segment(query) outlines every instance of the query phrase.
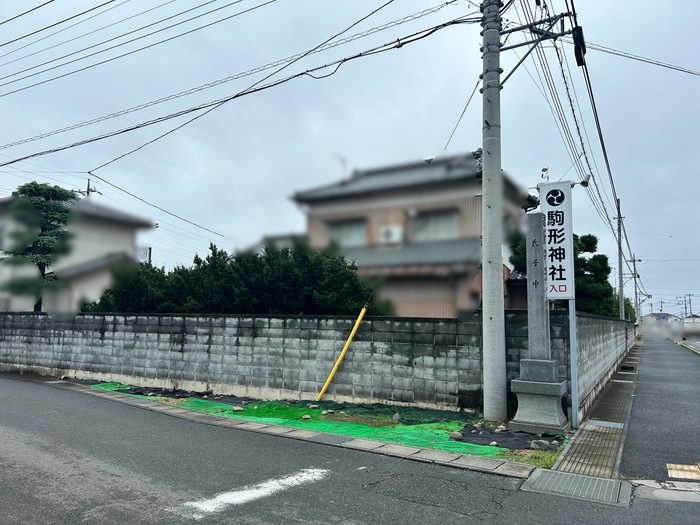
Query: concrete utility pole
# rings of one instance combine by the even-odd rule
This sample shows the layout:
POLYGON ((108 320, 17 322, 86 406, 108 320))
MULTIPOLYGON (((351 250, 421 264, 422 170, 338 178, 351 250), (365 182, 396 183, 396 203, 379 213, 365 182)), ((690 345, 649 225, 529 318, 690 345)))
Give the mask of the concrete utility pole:
POLYGON ((501 18, 499 11, 503 5, 501 0, 484 0, 481 4, 483 45, 482 50, 483 65, 482 86, 483 104, 482 141, 482 225, 483 355, 483 412, 485 420, 501 422, 507 420, 507 384, 506 367, 502 247, 503 237, 502 213, 503 185, 501 169, 501 143, 500 92, 502 85, 500 80, 501 18))
POLYGON ((88 197, 93 193, 99 193, 101 196, 101 192, 100 192, 96 189, 92 187, 91 186, 91 182, 89 178, 87 181, 87 188, 85 191, 81 190, 76 190, 76 193, 78 193, 87 197, 88 197))
POLYGON ((638 288, 638 283, 637 279, 638 277, 636 265, 637 260, 635 255, 633 253, 633 259, 632 257, 634 276, 634 281, 635 289, 634 287, 635 297, 635 311, 638 322, 641 318, 641 315, 639 299, 638 288))
POLYGON ((618 268, 619 284, 618 288, 619 308, 619 317, 621 320, 625 320, 624 295, 623 286, 624 288, 623 273, 623 262, 622 239, 622 220, 620 203, 620 199, 618 197, 617 202, 618 228, 618 268))

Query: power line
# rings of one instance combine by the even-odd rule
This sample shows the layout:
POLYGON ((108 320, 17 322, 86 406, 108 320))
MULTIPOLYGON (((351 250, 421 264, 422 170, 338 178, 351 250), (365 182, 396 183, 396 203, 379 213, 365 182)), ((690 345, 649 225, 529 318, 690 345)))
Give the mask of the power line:
MULTIPOLYGON (((346 32, 393 2, 395 0, 389 0, 382 5, 352 24, 348 27, 310 50, 296 60, 287 64, 253 84, 247 91, 250 92, 252 88, 270 78, 291 65, 316 49, 346 32)), ((222 235, 173 213, 168 211, 163 208, 153 204, 114 184, 99 176, 94 174, 94 170, 88 172, 89 174, 152 207, 195 226, 220 236, 222 235)), ((95 170, 105 166, 135 151, 137 151, 146 145, 151 143, 171 133, 189 123, 203 116, 224 104, 228 99, 213 106, 205 112, 189 120, 164 134, 159 136, 145 144, 98 167, 95 170)), ((308 74, 308 71, 301 74, 308 74)))
MULTIPOLYGON (((387 2, 352 24, 348 27, 311 49, 292 61, 286 64, 259 80, 255 82, 247 89, 239 94, 246 93, 251 93, 258 90, 255 87, 274 76, 311 53, 349 30, 393 2, 395 0, 388 0, 387 2)), ((221 101, 212 105, 209 109, 166 132, 143 144, 142 145, 103 164, 94 169, 99 169, 108 165, 137 151, 178 130, 192 122, 208 114, 238 96, 237 94, 232 97, 221 101)), ((335 74, 344 61, 340 61, 336 68, 331 74, 335 74)), ((310 75, 310 71, 308 70, 301 75, 310 75)), ((295 78, 293 76, 288 79, 295 78)), ((274 82, 270 84, 276 85, 274 82)))
MULTIPOLYGON (((198 27, 153 43, 92 64, 57 76, 0 94, 0 97, 9 95, 59 79, 113 61, 159 45, 214 25, 273 3, 278 0, 269 0, 258 5, 198 27)), ((41 71, 7 82, 0 84, 0 87, 8 85, 37 75, 84 59, 129 43, 164 30, 177 26, 209 13, 206 13, 189 19, 137 38, 111 47, 101 51, 93 53, 41 71)), ((236 1, 219 8, 217 10, 242 1, 244 0, 236 0, 236 1)))
MULTIPOLYGON (((640 56, 630 53, 599 45, 588 42, 586 42, 586 49, 592 49, 606 53, 619 56, 630 59, 673 70, 689 74, 696 76, 700 76, 700 72, 683 67, 640 56)), ((572 44, 574 41, 568 38, 563 38, 565 42, 572 44)))
MULTIPOLYGON (((439 30, 464 21, 453 20, 413 34, 389 43, 319 66, 265 84, 252 87, 229 96, 143 122, 100 135, 61 146, 29 154, 0 164, 1 167, 32 158, 46 155, 109 138, 155 124, 183 116, 187 114, 199 111, 213 109, 220 106, 229 101, 283 84, 295 78, 306 76, 314 72, 368 56, 399 48, 427 37, 439 30)), ((276 74, 284 68, 280 68, 259 81, 258 84, 276 74)), ((172 130, 161 136, 169 134, 172 130)), ((290 62, 285 68, 294 62, 290 62)))
MULTIPOLYGON (((0 64, 0 66, 4 66, 19 60, 21 60, 74 41, 116 25, 120 24, 149 12, 160 8, 168 4, 175 2, 177 0, 168 0, 168 1, 117 21, 79 35, 34 52, 19 58, 0 64)), ((14 49, 0 56, 0 58, 16 53, 22 50, 86 22, 92 19, 105 14, 129 2, 131 0, 123 0, 120 3, 68 26, 14 49)), ((12 41, 1 45, 8 44, 14 42, 12 41)))
POLYGON ((461 122, 468 107, 482 79, 477 79, 476 84, 469 97, 462 111, 460 116, 451 133, 443 149, 443 152, 446 151, 458 127, 461 122))
POLYGON ((19 41, 23 39, 37 34, 51 28, 62 24, 75 18, 79 17, 92 11, 98 9, 117 0, 109 0, 104 3, 86 10, 45 27, 24 35, 20 37, 14 39, 0 44, 0 47, 19 41))
POLYGON ((300 53, 242 72, 176 93, 122 110, 76 124, 10 143, 0 146, 0 150, 38 140, 128 114, 214 87, 282 65, 297 60, 302 57, 318 53, 403 24, 437 12, 458 0, 451 0, 433 7, 355 34, 345 38, 333 41, 323 45, 309 53, 300 53))
MULTIPOLYGON (((0 78, 2 80, 61 60, 120 39, 127 36, 164 22, 200 8, 216 0, 209 0, 207 3, 190 8, 165 18, 97 43, 52 59, 42 63, 31 66, 0 78)), ((37 75, 114 49, 188 22, 207 15, 235 4, 242 2, 244 0, 237 0, 228 4, 207 12, 146 34, 101 50, 55 66, 46 69, 4 84, 5 85, 37 75)), ((63 42, 36 52, 3 64, 2 66, 54 48, 67 42, 63 42)), ((101 28, 92 32, 95 32, 105 28, 101 28)))
POLYGON ((53 2, 55 0, 49 0, 44 3, 39 5, 15 16, 0 22, 0 25, 3 25, 19 18, 23 16, 41 8, 53 2))
POLYGON ((91 172, 86 172, 94 177, 128 195, 142 202, 147 205, 194 226, 214 234, 223 238, 223 235, 212 230, 169 211, 142 198, 115 184, 102 177, 91 172))

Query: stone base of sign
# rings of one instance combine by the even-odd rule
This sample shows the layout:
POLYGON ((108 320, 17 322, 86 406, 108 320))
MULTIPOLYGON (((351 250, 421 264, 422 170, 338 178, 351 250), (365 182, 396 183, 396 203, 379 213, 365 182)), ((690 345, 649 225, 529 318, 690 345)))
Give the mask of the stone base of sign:
POLYGON ((534 381, 519 379, 511 381, 511 389, 518 397, 518 408, 515 418, 511 421, 509 426, 511 431, 521 431, 533 434, 541 434, 545 433, 562 434, 570 431, 570 423, 563 412, 561 402, 562 398, 567 392, 567 381, 554 382, 534 381))
POLYGON ((557 383, 559 379, 559 363, 557 360, 533 359, 520 359, 520 380, 553 383, 557 383))

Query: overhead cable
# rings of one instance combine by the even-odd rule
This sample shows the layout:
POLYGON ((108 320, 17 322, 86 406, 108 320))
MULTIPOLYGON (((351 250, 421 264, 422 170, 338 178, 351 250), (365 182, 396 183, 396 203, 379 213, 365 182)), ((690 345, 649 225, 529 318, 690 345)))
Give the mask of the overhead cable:
POLYGON ((0 150, 46 138, 55 135, 135 112, 166 102, 221 85, 241 78, 265 71, 291 62, 303 57, 337 47, 402 24, 415 20, 436 12, 457 0, 453 0, 427 9, 341 39, 332 41, 319 47, 311 52, 300 53, 242 72, 232 75, 201 85, 122 110, 55 130, 0 146, 0 150))
POLYGON ((0 43, 0 47, 13 43, 37 34, 53 27, 55 27, 73 19, 83 16, 83 15, 112 3, 117 0, 109 0, 101 4, 88 9, 42 28, 26 34, 12 40, 2 43, 0 43))
MULTIPOLYGON (((0 94, 0 96, 6 96, 12 94, 68 76, 133 54, 156 46, 190 34, 200 30, 252 11, 273 3, 278 0, 268 0, 261 4, 244 10, 234 14, 184 32, 144 46, 83 67, 60 75, 0 94)), ((144 37, 139 37, 129 41, 113 46, 102 51, 96 52, 41 71, 0 84, 0 87, 15 83, 37 75, 84 59, 129 43, 144 37)), ((158 32, 188 21, 184 21, 157 31, 158 32)), ((244 0, 237 0, 232 3, 238 3, 244 0)))
MULTIPOLYGON (((212 109, 232 100, 277 86, 293 79, 305 76, 318 71, 354 60, 404 46, 424 38, 438 30, 454 25, 456 21, 450 21, 416 33, 404 38, 359 53, 354 55, 303 71, 294 74, 268 83, 249 88, 232 95, 182 110, 97 136, 23 156, 10 161, 0 163, 0 167, 36 157, 58 152, 75 147, 98 141, 186 115, 194 112, 212 109)), ((280 70, 278 70, 267 76, 269 78, 280 70)))
POLYGON ((49 0, 45 2, 26 11, 3 21, 0 21, 0 25, 3 25, 19 18, 30 13, 43 7, 53 2, 55 0, 49 0))

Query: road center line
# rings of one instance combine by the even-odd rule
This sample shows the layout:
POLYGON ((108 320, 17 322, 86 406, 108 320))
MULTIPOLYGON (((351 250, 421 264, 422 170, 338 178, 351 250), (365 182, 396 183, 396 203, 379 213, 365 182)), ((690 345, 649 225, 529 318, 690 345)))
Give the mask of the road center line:
POLYGON ((184 503, 185 507, 195 510, 194 519, 201 519, 206 515, 222 511, 231 506, 241 505, 304 484, 321 480, 331 472, 329 470, 321 469, 304 469, 294 474, 281 478, 268 480, 258 484, 219 494, 213 498, 193 501, 184 503))

